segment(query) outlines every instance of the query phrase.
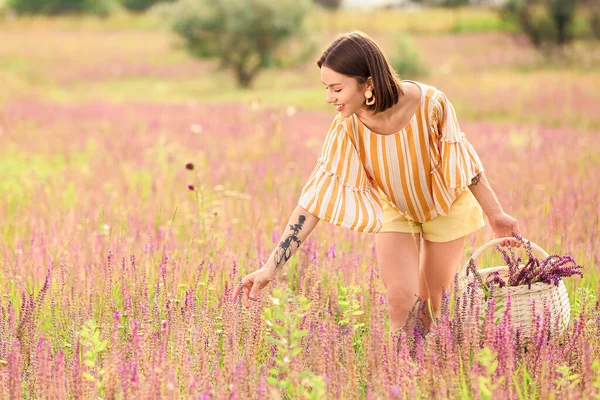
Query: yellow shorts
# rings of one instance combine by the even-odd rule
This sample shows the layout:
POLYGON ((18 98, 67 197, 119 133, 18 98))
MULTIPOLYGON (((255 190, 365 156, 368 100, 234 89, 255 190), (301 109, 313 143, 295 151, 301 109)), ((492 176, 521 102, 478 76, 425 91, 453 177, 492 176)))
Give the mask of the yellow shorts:
POLYGON ((422 233, 424 239, 433 242, 448 242, 470 234, 482 228, 485 224, 481 207, 469 189, 467 188, 456 199, 445 216, 440 215, 433 219, 422 223, 408 219, 390 204, 389 200, 385 194, 380 190, 381 200, 383 208, 384 218, 383 226, 379 232, 422 233))

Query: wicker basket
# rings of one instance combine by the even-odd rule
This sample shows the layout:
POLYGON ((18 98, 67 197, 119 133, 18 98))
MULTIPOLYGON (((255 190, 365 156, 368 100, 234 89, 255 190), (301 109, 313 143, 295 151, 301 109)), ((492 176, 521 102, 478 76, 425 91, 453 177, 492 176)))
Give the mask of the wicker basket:
MULTIPOLYGON (((558 330, 559 336, 568 325, 570 317, 570 304, 566 286, 561 278, 558 286, 540 282, 532 284, 530 289, 528 285, 512 286, 506 286, 502 288, 494 287, 492 295, 498 307, 495 316, 502 318, 504 314, 504 300, 509 290, 511 294, 511 315, 513 326, 518 327, 522 324, 522 337, 530 337, 530 330, 534 317, 532 313, 531 300, 535 300, 535 309, 536 315, 542 313, 545 299, 551 315, 550 328, 551 333, 555 335, 555 326, 558 315, 560 319, 558 330)), ((477 270, 484 280, 492 273, 497 271, 504 280, 508 277, 508 266, 499 266, 477 270)), ((494 248, 503 241, 511 238, 499 238, 487 242, 474 252, 471 258, 476 261, 484 251, 490 248, 494 248)), ((466 270, 470 261, 466 262, 459 271, 459 283, 461 291, 466 289, 468 284, 475 278, 471 275, 466 277, 466 270)), ((527 241, 536 256, 545 258, 549 257, 548 253, 531 241, 527 241)), ((484 292, 480 289, 476 295, 482 303, 484 310, 487 305, 484 299, 484 292)), ((520 263, 519 268, 525 266, 520 263)))

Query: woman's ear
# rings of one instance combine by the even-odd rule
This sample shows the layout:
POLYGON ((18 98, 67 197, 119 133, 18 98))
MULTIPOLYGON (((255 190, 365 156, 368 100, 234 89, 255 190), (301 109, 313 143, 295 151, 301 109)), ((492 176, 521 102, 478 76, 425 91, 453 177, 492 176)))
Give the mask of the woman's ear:
POLYGON ((367 79, 366 88, 371 90, 375 90, 374 89, 373 81, 371 76, 370 75, 367 79))

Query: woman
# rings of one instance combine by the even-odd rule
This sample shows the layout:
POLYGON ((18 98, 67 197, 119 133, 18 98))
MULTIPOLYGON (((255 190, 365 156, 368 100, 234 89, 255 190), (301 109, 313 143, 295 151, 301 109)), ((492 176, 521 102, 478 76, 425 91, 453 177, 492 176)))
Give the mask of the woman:
MULTIPOLYGON (((378 268, 386 290, 391 332, 403 327, 415 302, 415 296, 427 301, 437 316, 441 305, 442 287, 449 291, 462 256, 466 236, 484 226, 482 208, 496 237, 508 237, 513 232, 520 234, 517 221, 504 212, 485 177, 479 157, 460 129, 453 106, 442 91, 419 82, 400 80, 376 44, 365 33, 354 31, 334 40, 317 62, 327 92, 326 101, 336 107, 338 113, 331 126, 316 166, 307 182, 280 242, 264 266, 243 278, 234 292, 234 300, 242 291, 244 306, 249 307, 248 299, 257 301, 257 295, 294 253, 321 219, 351 230, 375 233, 378 268)), ((425 330, 429 330, 429 322, 425 321, 425 330)))

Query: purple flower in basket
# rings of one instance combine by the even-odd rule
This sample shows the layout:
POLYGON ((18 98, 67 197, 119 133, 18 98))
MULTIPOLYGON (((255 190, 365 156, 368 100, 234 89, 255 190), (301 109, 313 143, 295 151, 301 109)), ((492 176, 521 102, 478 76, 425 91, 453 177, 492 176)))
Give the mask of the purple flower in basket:
POLYGON ((506 285, 505 281, 501 278, 499 272, 495 271, 489 275, 487 281, 485 282, 489 285, 497 284, 500 288, 506 286, 506 285))
MULTIPOLYGON (((466 272, 467 277, 472 271, 481 287, 484 288, 490 288, 494 286, 501 287, 527 285, 530 290, 531 285, 539 282, 558 286, 562 278, 569 277, 576 275, 583 277, 581 270, 583 266, 577 264, 573 257, 566 255, 551 255, 543 259, 538 259, 533 253, 530 243, 519 235, 513 233, 513 237, 520 241, 527 254, 528 258, 527 262, 522 267, 521 258, 516 257, 510 245, 508 247, 508 252, 499 247, 496 248, 503 256, 508 268, 508 276, 506 280, 502 278, 497 271, 490 274, 484 283, 482 278, 479 273, 473 259, 469 260, 469 265, 466 272)), ((487 298, 489 292, 485 290, 487 298)))

